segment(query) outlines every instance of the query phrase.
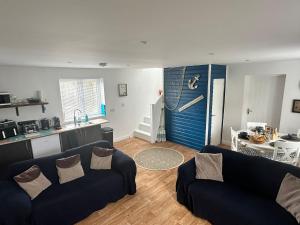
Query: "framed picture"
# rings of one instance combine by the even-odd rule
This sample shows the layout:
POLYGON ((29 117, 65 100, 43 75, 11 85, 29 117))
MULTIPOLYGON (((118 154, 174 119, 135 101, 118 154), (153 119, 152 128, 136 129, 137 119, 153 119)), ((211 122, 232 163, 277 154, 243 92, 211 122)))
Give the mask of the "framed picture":
POLYGON ((119 96, 127 96, 127 84, 118 84, 118 88, 119 96))
POLYGON ((293 105, 292 112, 296 113, 300 113, 300 99, 296 99, 294 100, 293 101, 293 105))

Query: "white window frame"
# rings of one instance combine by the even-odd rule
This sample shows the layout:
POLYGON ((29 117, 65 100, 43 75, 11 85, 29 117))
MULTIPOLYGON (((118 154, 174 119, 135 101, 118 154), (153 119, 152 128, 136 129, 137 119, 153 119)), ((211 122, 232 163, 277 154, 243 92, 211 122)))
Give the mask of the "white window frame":
MULTIPOLYGON (((64 81, 74 81, 93 80, 99 80, 99 93, 101 97, 100 98, 100 104, 102 103, 105 104, 105 96, 104 83, 104 79, 102 78, 63 78, 59 79, 59 88, 61 104, 62 114, 63 120, 62 118, 63 124, 70 124, 74 123, 74 120, 67 120, 65 119, 65 115, 63 103, 63 99, 61 89, 61 82, 64 81)), ((102 115, 100 111, 99 114, 95 115, 89 115, 89 120, 97 119, 106 117, 107 116, 103 114, 102 115)), ((100 105, 98 106, 100 107, 100 105)), ((84 113, 83 111, 82 113, 84 113)))

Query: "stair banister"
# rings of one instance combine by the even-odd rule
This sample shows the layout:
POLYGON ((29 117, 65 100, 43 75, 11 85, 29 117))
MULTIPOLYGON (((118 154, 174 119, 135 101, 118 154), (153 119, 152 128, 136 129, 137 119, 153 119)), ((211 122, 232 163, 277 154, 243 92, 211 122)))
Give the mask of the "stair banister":
POLYGON ((159 128, 161 121, 161 116, 163 104, 163 96, 160 96, 154 104, 151 104, 150 110, 151 128, 151 143, 155 143, 157 139, 157 136, 159 128))

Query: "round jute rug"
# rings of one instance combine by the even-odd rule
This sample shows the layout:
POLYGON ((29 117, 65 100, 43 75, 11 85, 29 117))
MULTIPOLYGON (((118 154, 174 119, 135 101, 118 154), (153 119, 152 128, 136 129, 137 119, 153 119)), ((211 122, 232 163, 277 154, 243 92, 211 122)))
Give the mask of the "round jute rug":
POLYGON ((167 148, 158 147, 154 147, 149 149, 143 150, 134 155, 134 159, 137 165, 145 169, 152 170, 166 170, 175 168, 181 165, 184 161, 184 156, 179 152, 173 149, 167 148))

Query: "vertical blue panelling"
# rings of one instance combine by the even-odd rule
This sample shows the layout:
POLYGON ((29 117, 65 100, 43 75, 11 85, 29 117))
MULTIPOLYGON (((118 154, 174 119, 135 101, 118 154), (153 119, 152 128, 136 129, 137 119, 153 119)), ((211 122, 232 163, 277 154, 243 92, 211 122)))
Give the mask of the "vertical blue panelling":
MULTIPOLYGON (((185 77, 183 85, 182 97, 176 110, 172 111, 165 109, 166 133, 167 140, 177 143, 199 150, 205 145, 206 127, 207 102, 208 82, 208 65, 202 65, 198 66, 187 66, 186 68, 185 77), (204 99, 187 109, 181 112, 177 112, 179 108, 188 102, 201 95, 205 96, 204 99), (198 74, 202 75, 198 83, 198 88, 194 90, 190 90, 188 87, 188 80, 198 74)), ((173 107, 176 103, 178 99, 178 95, 181 83, 180 84, 183 67, 178 67, 174 68, 164 68, 164 84, 165 102, 169 107, 173 107)))
MULTIPOLYGON (((225 80, 224 84, 226 88, 226 65, 213 65, 215 64, 211 65, 211 74, 210 91, 210 97, 211 95, 210 102, 210 108, 209 106, 210 114, 209 121, 208 138, 208 144, 210 144, 211 134, 211 121, 212 105, 213 87, 213 80, 216 79, 225 79, 225 80)), ((224 89, 225 91, 225 88, 224 89)), ((223 107, 224 109, 224 106, 223 107)))

